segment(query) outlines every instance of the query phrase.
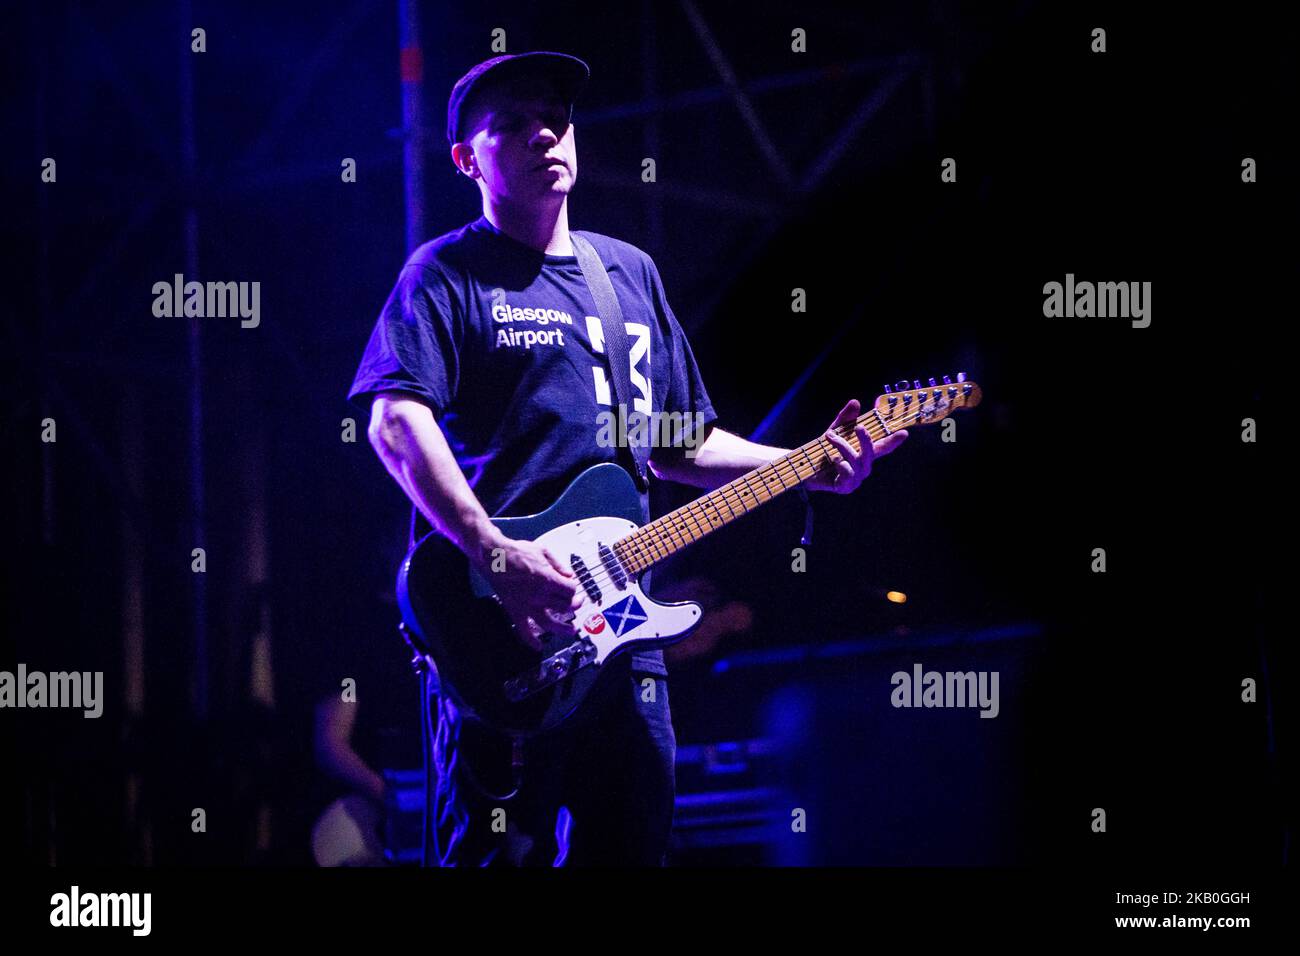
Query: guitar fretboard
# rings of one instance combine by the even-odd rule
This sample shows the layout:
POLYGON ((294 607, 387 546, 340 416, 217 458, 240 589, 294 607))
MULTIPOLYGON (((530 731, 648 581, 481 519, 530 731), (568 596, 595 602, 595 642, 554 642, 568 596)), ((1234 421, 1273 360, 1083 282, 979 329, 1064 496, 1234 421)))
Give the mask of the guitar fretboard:
MULTIPOLYGON (((810 479, 830 464, 839 462, 843 456, 827 438, 819 437, 770 462, 762 465, 686 505, 651 522, 616 542, 612 548, 629 574, 638 574, 651 566, 810 479)), ((862 424, 875 443, 903 425, 889 428, 873 408, 857 419, 836 429, 855 451, 861 451, 855 427, 862 424)))

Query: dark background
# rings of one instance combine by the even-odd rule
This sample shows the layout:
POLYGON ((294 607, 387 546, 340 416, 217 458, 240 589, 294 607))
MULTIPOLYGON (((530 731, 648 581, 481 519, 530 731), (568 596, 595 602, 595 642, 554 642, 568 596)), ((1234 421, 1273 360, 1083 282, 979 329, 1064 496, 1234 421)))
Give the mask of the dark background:
MULTIPOLYGON (((788 782, 814 822, 808 855, 783 862, 1278 865, 1286 860, 1295 794, 1283 788, 1280 763, 1290 751, 1283 636, 1264 625, 1264 596, 1284 587, 1280 526, 1291 483, 1262 458, 1286 427, 1271 391, 1294 310, 1294 31, 1265 5, 1238 5, 1202 18, 1095 5, 930 2, 878 10, 828 4, 422 5, 426 106, 434 132, 425 173, 427 239, 478 216, 478 190, 454 175, 440 132, 449 85, 490 50, 490 30, 505 28, 509 52, 557 48, 586 58, 594 76, 575 113, 580 169, 569 222, 633 242, 655 257, 725 428, 775 444, 797 445, 823 429, 850 396, 872 401, 884 382, 964 371, 984 388, 984 405, 958 416, 955 444, 923 428, 852 497, 819 496, 807 574, 789 571, 805 515, 793 498, 713 537, 673 569, 679 577, 703 573, 755 611, 754 629, 673 672, 672 702, 681 744, 742 739, 799 726, 788 782), (1000 669, 1002 715, 888 708, 889 674, 916 661, 935 669, 1000 669), (1078 280, 1152 282, 1153 324, 1043 318, 1043 283, 1078 280), (723 57, 762 124, 754 135, 709 52, 723 57), (802 647, 800 662, 776 667, 750 652, 802 647), (1260 703, 1240 703, 1243 678, 1259 680, 1260 703), (845 640, 856 649, 830 661, 808 659, 845 640), (1244 417, 1259 420, 1259 444, 1239 440, 1244 417), (957 182, 939 182, 941 158, 957 158, 957 182), (792 28, 808 30, 808 53, 790 52, 792 28), (1108 833, 1090 832, 1092 808, 1107 809, 1108 833), (1107 29, 1107 53, 1089 52, 1093 27, 1107 29), (658 183, 639 181, 643 157, 656 158, 658 183), (1090 572, 1094 547, 1107 549, 1108 573, 1090 572), (793 288, 807 290, 808 312, 790 313, 793 288), (1245 156, 1258 162, 1258 183, 1240 182, 1245 156)), ((392 760, 418 760, 414 680, 406 678, 390 588, 407 536, 404 500, 364 440, 365 416, 344 400, 357 360, 406 252, 397 3, 203 4, 19 4, 11 13, 5 89, 7 482, 5 670, 104 670, 107 707, 97 722, 53 710, 0 714, 15 749, 3 846, 27 864, 301 863, 317 801, 309 730, 312 700, 347 675, 383 687, 388 716, 412 721, 392 760), (200 280, 261 281, 262 325, 154 318, 151 287, 178 272, 200 280), (189 53, 190 26, 207 29, 207 53, 189 53), (187 215, 197 234, 197 273, 186 257, 187 215), (39 182, 43 157, 58 160, 58 184, 39 182), (190 550, 203 542, 207 574, 190 573, 190 550), (208 809, 208 834, 190 832, 192 808, 208 809), (357 159, 357 183, 340 182, 341 158, 357 159), (39 441, 43 418, 57 420, 57 443, 39 441)), ((654 501, 661 511, 689 499, 669 490, 654 501)))

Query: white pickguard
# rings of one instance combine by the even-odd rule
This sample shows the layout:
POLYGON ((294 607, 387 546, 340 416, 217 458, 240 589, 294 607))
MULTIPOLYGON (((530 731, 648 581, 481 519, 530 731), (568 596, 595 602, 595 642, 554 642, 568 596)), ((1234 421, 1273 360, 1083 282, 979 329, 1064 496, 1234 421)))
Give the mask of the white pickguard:
POLYGON ((587 637, 597 649, 596 663, 601 664, 617 649, 629 645, 629 653, 641 640, 674 638, 694 627, 701 620, 702 610, 696 603, 660 604, 648 598, 635 580, 629 578, 624 589, 617 588, 601 562, 598 550, 601 544, 610 545, 639 527, 634 522, 614 517, 596 517, 578 521, 552 529, 536 539, 537 543, 547 548, 566 567, 570 565, 570 556, 576 554, 582 559, 597 581, 601 599, 598 603, 587 598, 574 617, 576 630, 587 637))

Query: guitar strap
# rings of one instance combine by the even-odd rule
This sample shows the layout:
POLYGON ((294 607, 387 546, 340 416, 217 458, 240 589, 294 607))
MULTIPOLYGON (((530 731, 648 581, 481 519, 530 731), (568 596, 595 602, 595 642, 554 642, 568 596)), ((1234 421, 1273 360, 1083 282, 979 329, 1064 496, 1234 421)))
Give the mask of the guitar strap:
MULTIPOLYGON (((571 233, 570 238, 586 283, 595 301, 603 329, 605 352, 611 372, 611 405, 615 415, 619 416, 620 406, 626 410, 626 417, 631 418, 633 392, 630 379, 630 350, 622 312, 607 272, 591 243, 579 235, 571 233)), ((645 442, 618 441, 631 459, 631 473, 640 492, 647 491, 648 428, 645 442)))

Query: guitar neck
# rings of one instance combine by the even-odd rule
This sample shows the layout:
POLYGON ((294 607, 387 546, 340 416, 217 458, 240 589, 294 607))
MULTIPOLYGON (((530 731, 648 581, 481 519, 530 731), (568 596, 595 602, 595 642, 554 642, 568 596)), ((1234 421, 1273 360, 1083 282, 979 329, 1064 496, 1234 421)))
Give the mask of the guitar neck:
MULTIPOLYGON (((655 520, 616 542, 612 548, 630 574, 638 574, 679 551, 814 477, 818 472, 841 459, 838 449, 825 437, 820 437, 760 466, 686 505, 655 520)), ((875 443, 903 426, 902 422, 890 428, 876 410, 872 409, 852 422, 836 429, 855 451, 861 451, 855 427, 862 424, 875 443)))

